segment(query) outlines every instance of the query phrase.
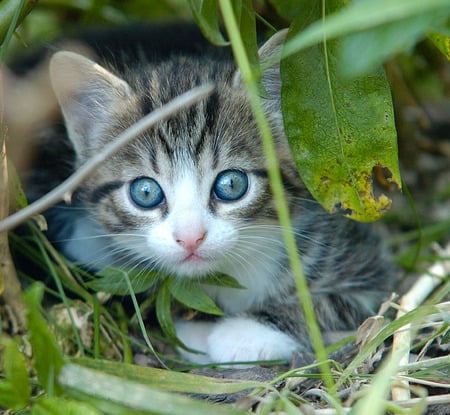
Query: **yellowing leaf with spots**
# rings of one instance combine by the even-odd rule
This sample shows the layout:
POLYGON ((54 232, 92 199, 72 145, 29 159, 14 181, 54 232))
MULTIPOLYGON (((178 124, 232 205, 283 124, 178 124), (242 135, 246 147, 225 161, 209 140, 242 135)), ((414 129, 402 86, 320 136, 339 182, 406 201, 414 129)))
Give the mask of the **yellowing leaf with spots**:
MULTIPOLYGON (((290 56, 282 61, 281 74, 283 83, 282 92, 283 111, 286 130, 300 174, 306 185, 316 199, 329 211, 341 211, 351 218, 362 221, 376 220, 390 208, 391 200, 384 195, 375 196, 373 185, 374 170, 385 172, 388 181, 400 187, 400 177, 397 158, 397 141, 390 90, 382 67, 364 76, 350 79, 343 76, 339 70, 339 39, 323 42, 290 56)), ((304 16, 300 16, 291 26, 288 36, 288 41, 305 28, 310 21, 306 21, 304 16)), ((342 7, 342 0, 326 1, 328 14, 342 7)), ((314 10, 310 14, 311 22, 321 17, 321 2, 317 2, 314 10)))
POLYGON ((445 35, 440 33, 432 33, 428 35, 430 39, 434 44, 444 55, 449 61, 450 59, 450 36, 445 35))

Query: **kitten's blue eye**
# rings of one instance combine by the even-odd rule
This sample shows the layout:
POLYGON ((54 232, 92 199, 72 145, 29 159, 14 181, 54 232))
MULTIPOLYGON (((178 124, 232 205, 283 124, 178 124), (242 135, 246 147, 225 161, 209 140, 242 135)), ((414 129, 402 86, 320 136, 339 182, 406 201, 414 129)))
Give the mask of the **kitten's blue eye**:
POLYGON ((225 170, 218 174, 214 183, 213 188, 213 195, 218 199, 224 201, 234 201, 239 199, 243 197, 247 191, 248 187, 248 179, 247 174, 241 171, 237 170, 225 170))
POLYGON ((150 209, 155 207, 161 204, 165 199, 164 194, 160 186, 154 179, 146 177, 136 178, 131 184, 130 187, 130 196, 133 202, 139 207, 145 209, 150 209))

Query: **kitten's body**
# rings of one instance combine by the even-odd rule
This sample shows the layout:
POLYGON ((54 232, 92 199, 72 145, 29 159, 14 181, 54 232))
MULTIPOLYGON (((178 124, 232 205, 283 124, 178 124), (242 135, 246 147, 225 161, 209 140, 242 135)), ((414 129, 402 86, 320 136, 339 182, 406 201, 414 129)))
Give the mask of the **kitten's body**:
MULTIPOLYGON (((55 55, 51 64, 51 77, 55 91, 62 108, 69 136, 75 151, 65 148, 65 163, 58 181, 72 170, 71 163, 81 164, 124 129, 152 110, 192 87, 212 81, 217 85, 215 93, 209 98, 144 134, 104 164, 76 193, 73 207, 58 206, 48 212, 49 235, 69 258, 96 268, 109 264, 155 268, 182 278, 199 278, 212 273, 226 273, 237 279, 246 289, 242 290, 205 285, 205 289, 225 312, 226 317, 213 322, 177 322, 177 334, 186 345, 206 353, 202 355, 184 354, 189 358, 198 362, 287 359, 295 349, 310 349, 310 342, 288 264, 272 198, 259 136, 242 84, 231 60, 220 58, 176 51, 178 55, 150 61, 143 59, 118 65, 122 70, 113 75, 78 55, 64 53, 55 55), (152 205, 148 199, 155 194, 159 203, 152 205)), ((268 94, 264 101, 275 139, 285 188, 299 248, 322 330, 352 329, 373 311, 388 290, 393 277, 391 267, 384 254, 379 236, 373 233, 368 226, 327 214, 308 194, 298 176, 284 136, 280 108, 278 67, 265 71, 263 81, 268 94)), ((278 50, 281 40, 274 39, 260 50, 263 59, 278 50)), ((66 140, 59 129, 55 127, 46 133, 46 140, 66 140)), ((43 192, 42 180, 35 176, 35 197, 43 192)), ((44 157, 51 160, 55 144, 50 144, 44 157)), ((104 66, 110 69, 111 63, 100 62, 104 66)))

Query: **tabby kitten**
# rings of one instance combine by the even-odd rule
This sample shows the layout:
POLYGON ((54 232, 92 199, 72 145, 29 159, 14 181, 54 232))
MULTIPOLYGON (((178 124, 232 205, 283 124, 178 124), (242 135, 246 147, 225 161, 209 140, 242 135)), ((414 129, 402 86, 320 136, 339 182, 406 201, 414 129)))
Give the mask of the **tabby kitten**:
MULTIPOLYGON (((216 273, 230 274, 246 289, 237 289, 206 285, 204 289, 225 312, 225 317, 206 321, 179 321, 176 325, 177 335, 185 345, 202 353, 198 354, 181 351, 184 357, 199 363, 289 359, 294 350, 311 350, 309 337, 289 266, 268 178, 266 163, 257 129, 240 75, 231 60, 207 53, 203 56, 178 51, 162 59, 140 58, 138 53, 133 61, 123 61, 119 50, 113 59, 100 58, 100 65, 74 52, 61 51, 54 54, 50 63, 50 78, 62 111, 71 148, 63 133, 47 133, 48 147, 61 146, 65 148, 55 161, 63 164, 64 174, 82 164, 125 129, 153 110, 191 88, 211 81, 216 87, 213 95, 143 134, 108 161, 77 191, 72 206, 57 206, 48 212, 49 235, 70 259, 98 269, 111 264, 160 270, 181 279, 197 279, 216 273), (72 167, 70 153, 74 151, 76 161, 72 167)), ((285 138, 280 107, 280 87, 279 66, 274 66, 264 72, 263 83, 267 93, 263 101, 276 143, 282 176, 299 249, 320 325, 324 331, 352 329, 373 312, 388 290, 393 278, 391 264, 386 258, 380 238, 366 225, 328 214, 312 199, 299 178, 285 138)), ((285 37, 280 32, 261 47, 260 56, 264 61, 279 52, 285 37)))

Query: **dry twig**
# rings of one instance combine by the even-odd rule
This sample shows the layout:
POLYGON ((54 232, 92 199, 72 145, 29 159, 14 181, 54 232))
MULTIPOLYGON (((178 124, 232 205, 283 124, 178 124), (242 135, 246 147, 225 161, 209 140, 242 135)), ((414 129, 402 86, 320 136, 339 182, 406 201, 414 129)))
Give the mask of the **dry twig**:
MULTIPOLYGON (((439 249, 439 253, 443 259, 433 264, 426 273, 421 276, 407 293, 400 299, 400 309, 397 314, 397 319, 408 312, 417 308, 442 281, 444 277, 450 273, 450 243, 443 250, 439 249)), ((408 364, 412 333, 411 328, 411 324, 406 325, 408 326, 403 327, 394 334, 393 343, 393 351, 404 349, 404 353, 399 363, 400 366, 408 364)), ((394 401, 408 401, 411 397, 410 395, 409 382, 403 379, 400 385, 392 387, 392 397, 394 401)), ((398 376, 407 376, 408 372, 399 372, 398 376)))
MULTIPOLYGON (((24 328, 25 323, 24 316, 24 305, 22 301, 22 293, 21 288, 13 262, 10 254, 8 236, 6 232, 0 232, 0 294, 11 312, 11 320, 16 322, 17 326, 12 331, 19 331, 24 328)), ((8 171, 8 166, 6 150, 6 129, 4 125, 0 123, 0 196, 0 220, 8 215, 9 207, 9 194, 8 171)))

